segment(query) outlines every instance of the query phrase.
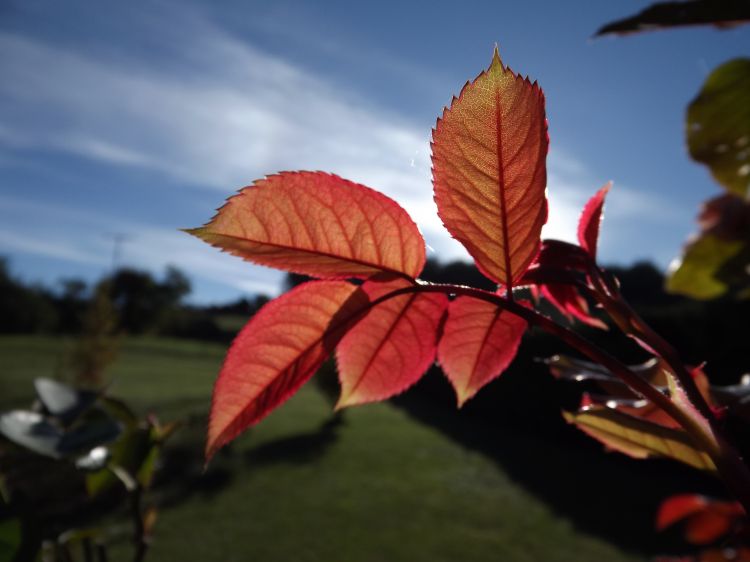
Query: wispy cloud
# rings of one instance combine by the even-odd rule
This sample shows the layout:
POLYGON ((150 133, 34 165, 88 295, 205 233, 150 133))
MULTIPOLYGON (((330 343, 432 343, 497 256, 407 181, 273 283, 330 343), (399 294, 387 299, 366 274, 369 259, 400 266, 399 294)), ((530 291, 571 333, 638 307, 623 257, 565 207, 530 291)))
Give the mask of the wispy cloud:
MULTIPOLYGON (((90 51, 46 43, 32 37, 0 32, 0 120, 0 146, 15 151, 44 148, 118 166, 137 167, 194 188, 208 188, 228 194, 262 175, 285 169, 324 169, 373 187, 397 199, 415 218, 436 255, 444 259, 466 258, 465 250, 442 229, 432 198, 430 178, 429 133, 363 95, 329 82, 239 39, 192 14, 177 22, 192 40, 184 44, 178 59, 166 66, 138 56, 90 51)), ((16 221, 13 230, 0 231, 0 241, 16 250, 84 262, 110 256, 106 240, 91 241, 82 225, 138 234, 139 242, 128 246, 129 258, 143 267, 161 267, 168 260, 193 274, 241 288, 269 289, 279 276, 221 255, 179 233, 119 217, 117 209, 94 213, 67 209, 42 209, 37 206, 34 211, 56 217, 43 229, 16 221), (260 285, 252 285, 253 274, 260 285)), ((559 151, 550 156, 551 211, 544 235, 573 240, 579 208, 597 187, 580 161, 559 151)), ((636 191, 620 189, 618 198, 630 197, 631 203, 612 212, 608 220, 623 221, 643 208, 644 197, 636 191)), ((1 205, 19 205, 6 199, 1 205)))

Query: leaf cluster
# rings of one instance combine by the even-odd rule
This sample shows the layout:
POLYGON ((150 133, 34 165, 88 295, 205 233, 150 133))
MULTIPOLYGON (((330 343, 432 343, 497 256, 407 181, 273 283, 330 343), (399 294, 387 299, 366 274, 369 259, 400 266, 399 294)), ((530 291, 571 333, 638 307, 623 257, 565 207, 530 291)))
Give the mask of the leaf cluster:
POLYGON ((465 246, 492 289, 429 283, 418 279, 425 266, 425 243, 412 219, 396 202, 365 186, 322 172, 284 172, 261 179, 232 196, 207 225, 187 232, 246 260, 313 278, 263 307, 246 325, 231 346, 214 388, 206 454, 207 458, 282 403, 313 375, 331 353, 335 353, 341 387, 337 408, 390 398, 414 384, 436 360, 453 386, 459 406, 504 371, 512 361, 528 325, 532 304, 517 298, 516 289, 530 286, 535 299, 545 298, 567 318, 606 329, 577 286, 585 281, 595 263, 599 225, 608 185, 595 194, 583 211, 578 231, 580 246, 541 240, 541 229, 547 218, 546 180, 547 128, 542 89, 505 67, 496 51, 490 66, 466 86, 439 118, 432 137, 434 194, 439 215, 448 231, 465 246))

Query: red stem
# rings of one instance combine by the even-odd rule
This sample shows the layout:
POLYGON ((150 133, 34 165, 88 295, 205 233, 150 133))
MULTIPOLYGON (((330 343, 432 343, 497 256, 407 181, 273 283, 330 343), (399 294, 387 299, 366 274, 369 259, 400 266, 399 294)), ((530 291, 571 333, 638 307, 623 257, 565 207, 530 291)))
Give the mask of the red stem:
POLYGON ((645 343, 671 367, 673 373, 684 389, 689 399, 702 415, 714 426, 717 421, 709 405, 695 383, 694 379, 685 367, 677 351, 645 322, 640 316, 622 297, 618 287, 603 276, 599 268, 595 267, 592 276, 597 290, 589 291, 593 298, 599 302, 626 335, 634 335, 645 343))

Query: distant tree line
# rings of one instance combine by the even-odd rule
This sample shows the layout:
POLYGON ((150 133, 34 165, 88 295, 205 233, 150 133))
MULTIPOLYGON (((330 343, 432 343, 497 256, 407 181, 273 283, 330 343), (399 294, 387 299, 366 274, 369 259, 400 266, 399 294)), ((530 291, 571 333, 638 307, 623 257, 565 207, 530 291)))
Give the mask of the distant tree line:
POLYGON ((53 288, 37 284, 27 284, 11 275, 6 259, 0 259, 0 333, 79 334, 90 331, 91 311, 95 305, 98 311, 107 310, 111 315, 112 331, 118 334, 141 335, 146 334, 223 341, 231 340, 238 327, 269 299, 263 296, 244 298, 220 306, 197 306, 184 302, 192 288, 187 276, 177 268, 168 267, 162 277, 158 278, 148 272, 130 268, 122 268, 91 285, 80 279, 64 279, 53 288), (101 299, 107 300, 106 307, 102 306, 101 299))
MULTIPOLYGON (((63 279, 54 288, 22 282, 10 273, 7 260, 0 259, 0 333, 80 334, 84 331, 87 316, 96 295, 102 293, 110 301, 116 333, 137 335, 142 334, 162 335, 229 342, 241 327, 269 298, 262 296, 243 298, 222 305, 202 306, 187 304, 185 299, 191 292, 190 279, 175 267, 168 267, 161 277, 136 269, 122 268, 91 285, 79 279, 63 279)), ((609 267, 620 281, 624 295, 644 318, 681 352, 685 361, 696 365, 706 360, 708 374, 718 383, 735 382, 750 362, 750 347, 747 343, 750 313, 750 301, 725 298, 708 301, 697 301, 669 294, 664 291, 664 276, 654 265, 644 262, 628 267, 609 267)), ((421 277, 430 281, 472 285, 492 291, 492 283, 479 273, 474 266, 464 262, 443 263, 429 259, 421 277)), ((587 336, 617 352, 624 360, 637 361, 643 358, 638 347, 626 338, 619 338, 615 330, 608 332, 586 329, 587 336)), ((531 332, 527 338, 529 349, 539 348, 540 355, 547 348, 542 335, 531 332)), ((289 274, 283 282, 286 290, 308 279, 302 275, 289 274)))

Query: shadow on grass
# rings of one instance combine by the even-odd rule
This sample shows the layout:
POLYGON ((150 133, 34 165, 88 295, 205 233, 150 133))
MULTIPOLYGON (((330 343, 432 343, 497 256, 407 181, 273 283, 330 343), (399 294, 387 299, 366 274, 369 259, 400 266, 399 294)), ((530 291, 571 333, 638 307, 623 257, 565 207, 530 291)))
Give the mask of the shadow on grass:
POLYGON ((287 437, 263 444, 246 451, 243 455, 248 465, 253 466, 284 463, 291 464, 299 464, 311 462, 323 456, 330 446, 334 444, 338 437, 338 431, 345 422, 342 412, 338 412, 322 424, 315 431, 287 437))
POLYGON ((195 496, 209 498, 232 484, 236 470, 222 462, 214 462, 204 469, 204 461, 200 444, 203 440, 203 433, 206 421, 204 416, 190 416, 185 419, 185 425, 164 448, 161 454, 161 464, 152 487, 159 498, 158 502, 161 508, 173 507, 195 496))
POLYGON ((616 453, 606 453, 599 444, 563 421, 557 408, 555 421, 550 422, 549 416, 536 416, 533 407, 529 407, 528 415, 519 419, 510 419, 507 413, 502 413, 503 404, 497 404, 497 414, 493 417, 475 415, 446 405, 442 400, 434 401, 434 387, 444 385, 446 395, 453 401, 450 389, 443 381, 435 382, 436 373, 431 373, 428 381, 417 386, 415 390, 395 399, 394 404, 416 420, 437 429, 463 447, 480 453, 493 460, 517 484, 550 507, 554 512, 570 521, 579 531, 601 537, 625 551, 652 554, 685 550, 685 545, 677 533, 657 534, 654 530, 654 519, 659 503, 671 494, 690 492, 721 496, 725 494, 719 482, 704 474, 674 462, 665 460, 638 461, 616 453), (422 384, 433 386, 428 394, 418 389, 422 384))
POLYGON ((336 440, 341 426, 345 423, 341 412, 326 421, 315 431, 283 438, 260 445, 238 455, 235 446, 230 444, 222 448, 204 472, 202 450, 195 444, 201 442, 205 420, 202 416, 188 419, 179 440, 166 446, 162 454, 162 465, 153 486, 159 497, 159 505, 163 508, 173 507, 196 496, 207 499, 223 490, 234 482, 235 477, 251 468, 270 464, 287 463, 299 464, 311 462, 321 457, 336 440))

